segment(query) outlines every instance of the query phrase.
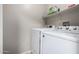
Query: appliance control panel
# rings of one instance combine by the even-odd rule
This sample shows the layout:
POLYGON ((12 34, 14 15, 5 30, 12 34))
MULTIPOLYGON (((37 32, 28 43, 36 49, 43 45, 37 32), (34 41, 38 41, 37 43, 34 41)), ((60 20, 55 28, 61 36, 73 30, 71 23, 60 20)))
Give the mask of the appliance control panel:
POLYGON ((56 30, 61 30, 72 31, 79 31, 79 26, 52 26, 52 30, 54 28, 56 30))

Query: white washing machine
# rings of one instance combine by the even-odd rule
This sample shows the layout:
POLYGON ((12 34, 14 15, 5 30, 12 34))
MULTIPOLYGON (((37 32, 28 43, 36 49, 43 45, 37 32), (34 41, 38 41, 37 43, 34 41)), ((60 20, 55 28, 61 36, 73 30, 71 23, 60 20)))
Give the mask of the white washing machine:
POLYGON ((79 27, 77 26, 57 26, 59 27, 51 28, 40 28, 42 29, 37 28, 32 30, 32 53, 35 54, 75 54, 79 53, 78 49, 79 51, 79 46, 78 48, 79 44, 79 27))

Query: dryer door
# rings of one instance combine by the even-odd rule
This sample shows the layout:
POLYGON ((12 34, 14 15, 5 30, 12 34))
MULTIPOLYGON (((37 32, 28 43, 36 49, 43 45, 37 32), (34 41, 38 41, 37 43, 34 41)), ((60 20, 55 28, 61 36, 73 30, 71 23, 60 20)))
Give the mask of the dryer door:
MULTIPOLYGON (((72 54, 77 53, 77 43, 72 41, 66 40, 66 37, 65 39, 61 37, 56 36, 44 33, 43 32, 42 42, 40 43, 42 43, 41 47, 42 45, 41 52, 43 54, 72 54)), ((61 35, 61 34, 60 33, 60 35, 61 35)))

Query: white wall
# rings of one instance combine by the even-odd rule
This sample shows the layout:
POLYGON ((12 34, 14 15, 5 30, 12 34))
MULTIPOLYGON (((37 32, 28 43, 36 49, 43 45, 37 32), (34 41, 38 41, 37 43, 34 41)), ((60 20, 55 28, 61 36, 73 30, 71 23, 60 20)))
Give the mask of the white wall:
POLYGON ((5 5, 3 6, 4 10, 4 27, 3 32, 4 30, 3 41, 4 39, 3 44, 3 46, 4 52, 11 53, 23 53, 28 51, 28 53, 31 49, 31 29, 37 27, 43 27, 44 25, 44 20, 43 22, 42 17, 45 13, 46 7, 47 9, 46 5, 5 5))
POLYGON ((59 15, 55 15, 47 19, 47 25, 63 25, 61 24, 65 21, 69 21, 70 23, 70 25, 75 26, 79 26, 79 5, 76 7, 71 9, 58 14, 59 15))
POLYGON ((2 44, 2 5, 0 3, 0 53, 2 53, 2 47, 3 49, 2 44))

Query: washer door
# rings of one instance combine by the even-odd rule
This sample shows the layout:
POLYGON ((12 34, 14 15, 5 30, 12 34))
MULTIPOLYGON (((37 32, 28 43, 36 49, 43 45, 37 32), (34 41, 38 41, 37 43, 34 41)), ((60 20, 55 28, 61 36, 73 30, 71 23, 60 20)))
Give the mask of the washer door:
MULTIPOLYGON (((44 54, 72 54, 77 53, 77 43, 72 41, 66 40, 66 37, 65 39, 61 37, 56 36, 47 34, 43 34, 43 35, 42 39, 41 44, 42 42, 41 47, 42 45, 41 49, 41 53, 44 54)), ((60 35, 61 35, 61 34, 60 33, 60 35)), ((67 39, 68 39, 68 38, 67 37, 67 39)))

